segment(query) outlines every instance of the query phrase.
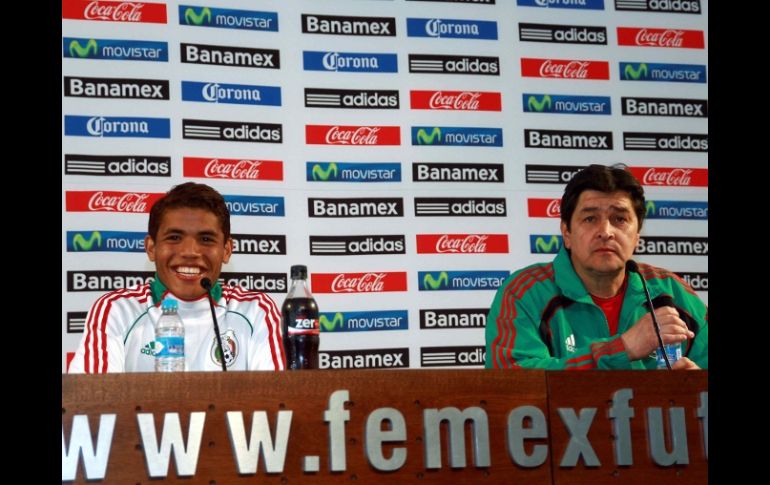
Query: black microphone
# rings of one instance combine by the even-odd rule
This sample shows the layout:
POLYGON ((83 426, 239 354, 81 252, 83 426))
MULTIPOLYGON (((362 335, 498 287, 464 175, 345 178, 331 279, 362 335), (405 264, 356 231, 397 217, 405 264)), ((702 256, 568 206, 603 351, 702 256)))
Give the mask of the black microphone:
POLYGON ((640 277, 650 311, 655 331, 659 345, 659 347, 663 354, 667 368, 667 369, 671 370, 671 365, 660 334, 660 329, 655 313, 651 297, 646 284, 644 277, 640 274, 638 264, 633 260, 628 260, 626 263, 626 267, 627 271, 637 273, 640 277))
POLYGON ((225 360, 225 356, 222 343, 213 300, 210 294, 212 287, 212 283, 210 279, 203 277, 200 282, 201 286, 206 290, 210 306, 218 349, 221 357, 221 363, 223 372, 227 371, 225 360))

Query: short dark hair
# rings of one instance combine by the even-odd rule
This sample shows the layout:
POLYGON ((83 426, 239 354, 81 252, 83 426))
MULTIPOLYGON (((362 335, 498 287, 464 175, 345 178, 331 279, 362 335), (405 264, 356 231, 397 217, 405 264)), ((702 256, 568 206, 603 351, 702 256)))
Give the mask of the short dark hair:
POLYGON ((221 194, 211 187, 205 184, 187 182, 173 187, 161 198, 156 201, 150 211, 148 226, 148 234, 155 241, 163 217, 168 210, 179 208, 193 208, 206 210, 214 214, 218 219, 226 241, 230 238, 230 213, 221 194))
POLYGON ((576 174, 569 182, 565 188, 560 205, 561 219, 569 230, 571 218, 576 208, 580 194, 586 190, 594 190, 606 193, 618 191, 626 191, 630 196, 634 211, 638 220, 638 229, 641 230, 646 212, 644 190, 638 181, 626 168, 623 164, 608 166, 592 164, 576 174))

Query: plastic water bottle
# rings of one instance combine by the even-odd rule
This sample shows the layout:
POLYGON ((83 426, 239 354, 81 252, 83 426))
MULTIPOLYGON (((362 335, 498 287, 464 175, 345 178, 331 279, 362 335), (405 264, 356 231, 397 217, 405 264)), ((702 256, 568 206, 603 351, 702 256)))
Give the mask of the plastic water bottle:
MULTIPOLYGON (((668 356, 669 363, 672 365, 682 357, 682 350, 681 343, 674 344, 670 344, 664 345, 665 352, 668 356)), ((659 346, 656 350, 657 369, 667 369, 666 362, 662 351, 659 346)))
POLYGON ((155 372, 176 372, 185 370, 184 331, 184 325, 178 314, 178 302, 174 298, 166 297, 162 302, 161 307, 162 313, 155 327, 155 372))

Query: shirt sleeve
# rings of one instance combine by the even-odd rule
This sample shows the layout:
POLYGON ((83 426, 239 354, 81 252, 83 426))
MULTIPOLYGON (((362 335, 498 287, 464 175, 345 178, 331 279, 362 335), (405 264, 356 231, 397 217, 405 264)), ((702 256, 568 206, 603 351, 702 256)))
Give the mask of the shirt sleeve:
POLYGON ((115 302, 118 295, 115 291, 101 296, 91 307, 86 318, 84 333, 69 367, 68 373, 92 373, 125 372, 125 347, 123 341, 123 319, 115 302))
POLYGON ((281 314, 273 299, 266 294, 261 294, 259 299, 255 301, 257 307, 254 330, 249 347, 247 370, 285 370, 285 361, 281 329, 281 314))

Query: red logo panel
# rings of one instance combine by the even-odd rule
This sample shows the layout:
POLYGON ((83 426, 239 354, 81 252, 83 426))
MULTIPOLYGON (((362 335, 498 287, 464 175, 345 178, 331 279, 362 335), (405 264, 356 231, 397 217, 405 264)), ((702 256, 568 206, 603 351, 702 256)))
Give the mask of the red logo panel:
POLYGON ((501 95, 497 92, 465 91, 432 91, 414 90, 410 92, 411 109, 446 110, 477 111, 501 111, 501 95))
POLYGON ((62 19, 87 20, 117 22, 148 23, 167 23, 166 5, 159 3, 109 1, 67 0, 62 2, 62 19))
POLYGON ((217 178, 241 180, 283 180, 283 163, 280 161, 264 160, 242 159, 203 158, 195 157, 184 157, 183 175, 186 177, 217 178))
POLYGON ((417 254, 468 253, 509 253, 508 240, 507 234, 419 234, 416 236, 417 242, 417 254))
POLYGON ((116 191, 66 191, 66 211, 71 212, 113 212, 136 213, 149 213, 150 209, 155 202, 166 194, 162 193, 118 192, 116 191))
POLYGON ((561 199, 552 199, 530 198, 528 200, 528 211, 529 217, 539 217, 558 218, 561 216, 560 211, 560 205, 561 199))
POLYGON ((587 60, 541 59, 535 58, 521 58, 521 70, 522 76, 529 77, 573 79, 586 79, 609 80, 609 63, 605 61, 587 60))
POLYGON ((356 293, 379 292, 407 291, 407 277, 406 272, 370 272, 366 273, 311 273, 311 287, 313 293, 356 293))
POLYGON ((640 183, 645 186, 663 186, 694 187, 708 187, 708 169, 700 168, 679 168, 657 167, 630 167, 629 170, 640 183))
POLYGON ((306 143, 311 144, 334 145, 368 146, 377 145, 400 145, 400 126, 352 126, 330 125, 306 125, 306 143))
POLYGON ((690 48, 703 49, 705 44, 703 31, 678 29, 646 28, 622 27, 617 27, 618 45, 625 46, 660 47, 667 48, 690 48))

